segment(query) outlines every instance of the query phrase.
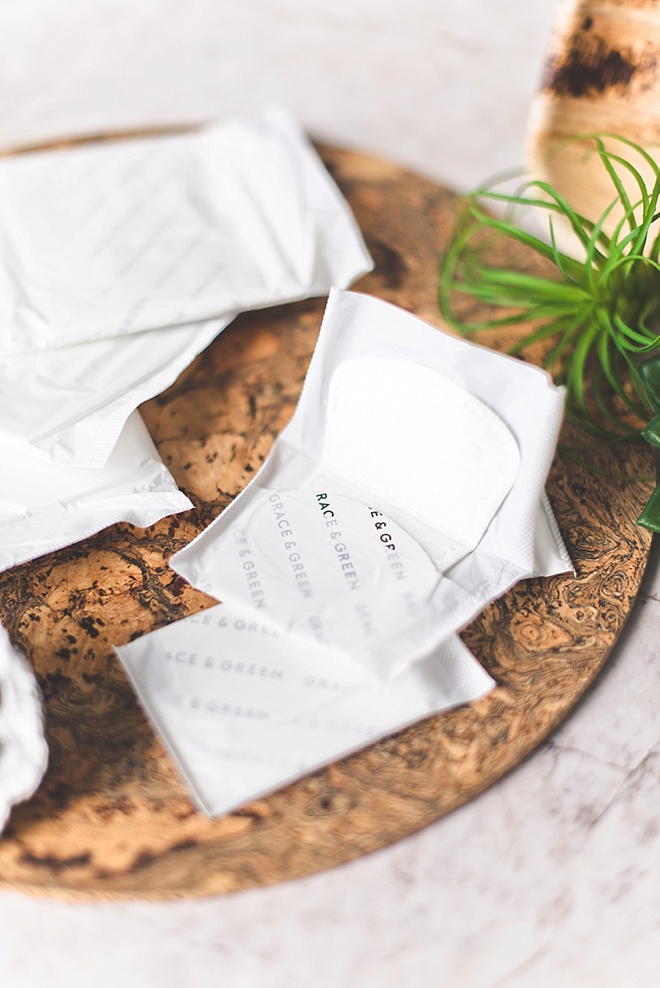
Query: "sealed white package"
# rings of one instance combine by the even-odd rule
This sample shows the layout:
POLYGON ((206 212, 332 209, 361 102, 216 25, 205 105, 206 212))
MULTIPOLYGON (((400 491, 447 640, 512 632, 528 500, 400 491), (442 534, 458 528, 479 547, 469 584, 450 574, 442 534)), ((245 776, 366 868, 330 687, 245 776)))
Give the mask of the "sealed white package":
POLYGON ((72 147, 60 152, 33 153, 0 161, 0 352, 22 351, 27 346, 60 346, 200 320, 326 292, 330 275, 345 285, 371 265, 348 207, 295 121, 284 110, 272 109, 251 118, 233 120, 192 133, 72 147))
POLYGON ((4 627, 0 626, 0 832, 13 805, 31 796, 36 789, 45 771, 48 758, 48 751, 43 732, 43 721, 40 695, 34 676, 23 655, 14 648, 4 627))
POLYGON ((480 698, 491 690, 495 684, 457 637, 444 641, 432 655, 387 684, 363 667, 325 649, 282 635, 258 617, 223 603, 115 649, 131 678, 142 703, 188 783, 197 804, 210 815, 219 815, 431 714, 480 698))
POLYGON ((295 636, 338 650, 377 674, 391 677, 427 655, 492 599, 523 577, 561 572, 572 568, 543 492, 562 416, 563 394, 541 370, 454 338, 391 305, 369 297, 333 291, 298 407, 258 475, 229 507, 194 542, 172 557, 171 566, 192 584, 226 602, 252 609, 260 618, 295 636))
POLYGON ((351 211, 298 125, 282 110, 272 110, 250 118, 213 126, 198 132, 70 148, 62 151, 35 153, 0 161, 0 357, 0 443, 32 445, 53 460, 101 467, 131 409, 169 385, 181 371, 239 311, 327 293, 333 285, 347 286, 373 266, 351 211))
POLYGON ((189 364, 232 319, 228 318, 180 326, 64 347, 57 347, 7 355, 0 359, 0 441, 55 463, 99 468, 104 466, 129 415, 142 403, 168 387, 189 364))
POLYGON ((47 463, 22 450, 0 447, 3 469, 0 479, 0 571, 81 540, 116 522, 123 521, 145 528, 166 516, 193 508, 192 503, 177 487, 172 476, 160 458, 139 413, 135 411, 129 418, 106 465, 100 469, 78 467, 47 463))

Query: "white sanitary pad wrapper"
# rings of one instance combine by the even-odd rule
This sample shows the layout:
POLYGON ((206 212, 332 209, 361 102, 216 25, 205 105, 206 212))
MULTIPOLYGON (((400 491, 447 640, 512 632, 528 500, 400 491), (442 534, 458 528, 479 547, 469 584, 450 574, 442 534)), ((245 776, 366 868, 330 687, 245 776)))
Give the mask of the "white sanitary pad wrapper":
POLYGON ((490 601, 522 578, 570 571, 571 565, 543 491, 561 423, 564 396, 539 369, 447 335, 385 302, 347 292, 332 292, 318 342, 296 412, 253 481, 195 541, 171 558, 173 568, 200 589, 299 639, 339 653, 378 676, 390 679, 428 656, 490 601))
POLYGON ((0 444, 6 444, 49 462, 77 467, 104 467, 130 414, 142 403, 168 387, 194 358, 206 347, 232 319, 228 318, 80 344, 0 356, 0 444))
POLYGON ((495 684, 458 638, 452 637, 427 658, 387 684, 362 667, 322 648, 281 635, 258 617, 228 605, 222 604, 170 625, 116 649, 153 724, 178 765, 199 807, 211 815, 222 814, 424 717, 488 694, 495 684))
POLYGON ((172 476, 160 458, 138 411, 130 416, 106 465, 100 469, 67 466, 45 462, 22 450, 0 447, 3 470, 0 476, 0 570, 4 570, 85 538, 116 522, 123 521, 145 528, 166 516, 192 508, 192 503, 178 488, 172 476))
POLYGON ((235 120, 194 133, 75 147, 61 151, 27 154, 0 163, 0 443, 29 446, 56 461, 99 467, 105 462, 128 414, 141 402, 168 386, 182 370, 239 311, 327 293, 332 285, 348 286, 372 265, 349 208, 299 127, 283 110, 271 110, 249 119, 235 120))
POLYGON ((0 625, 0 832, 14 804, 28 798, 36 789, 45 771, 48 757, 47 745, 44 737, 40 695, 34 676, 23 656, 12 645, 6 630, 0 625))

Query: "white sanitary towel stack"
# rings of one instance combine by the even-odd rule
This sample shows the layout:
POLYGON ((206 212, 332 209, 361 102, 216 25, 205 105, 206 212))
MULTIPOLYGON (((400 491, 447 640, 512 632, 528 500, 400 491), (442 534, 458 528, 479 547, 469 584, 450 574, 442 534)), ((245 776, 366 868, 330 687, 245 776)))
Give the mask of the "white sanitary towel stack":
POLYGON ((298 125, 284 111, 270 110, 250 119, 236 120, 197 132, 23 155, 0 162, 0 451, 4 464, 0 495, 0 568, 10 567, 124 519, 145 526, 165 515, 192 507, 162 464, 134 409, 165 388, 239 311, 327 293, 334 284, 348 285, 372 266, 350 210, 298 125))
POLYGON ((172 558, 173 569, 224 603, 117 649, 152 719, 179 764, 200 806, 212 814, 226 811, 425 716, 480 697, 495 685, 458 638, 456 632, 492 599, 526 576, 559 574, 572 568, 543 489, 562 417, 564 395, 540 369, 456 339, 377 299, 333 290, 298 408, 254 480, 198 538, 172 558))
MULTIPOLYGON (((187 779, 199 806, 215 815, 429 714, 478 698, 494 686, 460 640, 457 631, 491 599, 524 577, 571 569, 543 490, 564 407, 562 394, 542 371, 449 337, 386 303, 334 289, 297 410, 256 479, 197 540, 173 558, 175 571, 224 603, 117 649, 150 716, 187 779)), ((328 293, 334 285, 342 290, 372 265, 350 210, 297 125, 281 110, 205 129, 206 131, 24 156, 0 163, 0 570, 76 541, 122 519, 142 527, 190 506, 157 454, 136 406, 173 382, 185 365, 241 311, 328 293)), ((33 790, 40 747, 29 744, 31 764, 13 799, 33 790)))
POLYGON ((0 512, 0 571, 77 541, 121 520, 143 527, 193 506, 161 461, 136 407, 170 385, 187 365, 240 312, 327 293, 334 284, 348 286, 372 265, 351 211, 300 128, 286 112, 275 109, 191 133, 75 147, 14 157, 0 162, 0 512))

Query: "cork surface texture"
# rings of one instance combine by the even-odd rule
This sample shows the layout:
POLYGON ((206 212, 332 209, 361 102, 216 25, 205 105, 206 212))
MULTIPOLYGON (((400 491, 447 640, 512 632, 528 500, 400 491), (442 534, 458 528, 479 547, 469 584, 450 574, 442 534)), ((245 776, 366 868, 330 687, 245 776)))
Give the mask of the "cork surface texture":
MULTIPOLYGON (((0 619, 32 662, 44 695, 50 765, 37 795, 15 808, 0 842, 0 887, 38 895, 74 899, 169 898, 227 893, 304 876, 358 857, 408 835, 471 799, 526 757, 568 713, 602 668, 633 606, 648 555, 650 536, 633 523, 652 487, 652 458, 642 446, 593 451, 591 471, 581 456, 557 456, 549 480, 549 495, 577 575, 527 581, 491 605, 464 633, 464 639, 499 684, 489 696, 470 706, 435 716, 214 821, 195 810, 173 766, 146 719, 111 647, 215 603, 168 570, 167 559, 207 525, 253 477, 294 409, 319 330, 325 300, 321 299, 240 316, 188 369, 170 389, 141 408, 161 455, 197 508, 141 531, 124 524, 0 575, 0 619)), ((452 224, 457 199, 447 191, 382 160, 322 146, 321 155, 351 203, 377 266, 356 288, 389 300, 441 326, 436 303, 437 259, 452 224)), ((538 263, 518 249, 498 260, 536 271, 538 263)), ((490 335, 489 344, 502 349, 508 340, 490 335)))

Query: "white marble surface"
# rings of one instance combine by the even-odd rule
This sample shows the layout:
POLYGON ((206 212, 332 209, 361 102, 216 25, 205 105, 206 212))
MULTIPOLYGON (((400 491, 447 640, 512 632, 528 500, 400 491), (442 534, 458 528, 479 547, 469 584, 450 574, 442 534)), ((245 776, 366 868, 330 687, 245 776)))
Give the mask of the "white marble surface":
MULTIPOLYGON (((588 695, 549 742, 508 777, 464 808, 403 842, 339 869, 278 887, 199 902, 71 905, 0 893, 0 983, 8 988, 157 988, 284 988, 313 985, 317 988, 556 988, 656 985, 660 929, 660 572, 656 550, 638 606, 611 660, 588 695)), ((522 159, 527 114, 555 7, 553 0, 532 4, 523 0, 335 0, 187 0, 93 0, 5 0, 0 7, 0 147, 110 127, 208 118, 275 100, 287 103, 313 133, 330 141, 383 154, 459 188, 522 159)))

